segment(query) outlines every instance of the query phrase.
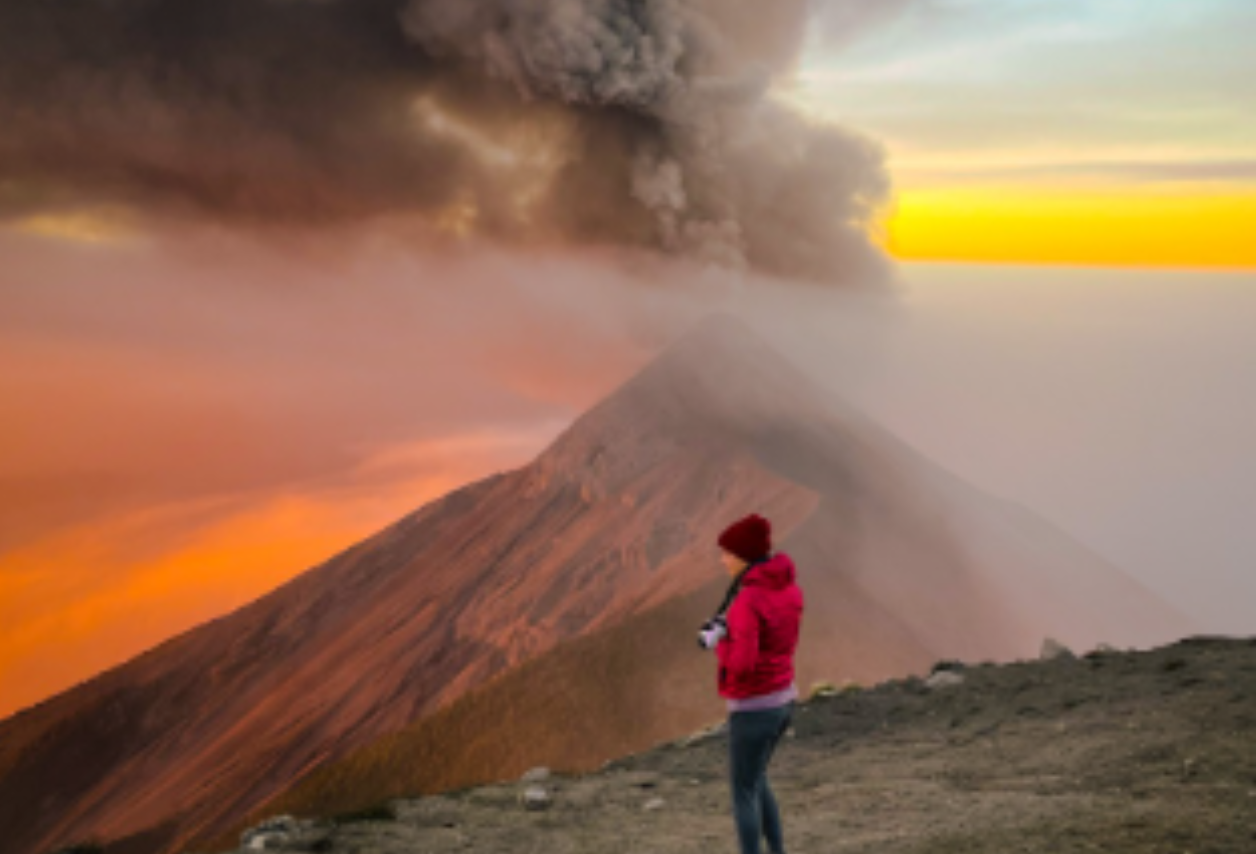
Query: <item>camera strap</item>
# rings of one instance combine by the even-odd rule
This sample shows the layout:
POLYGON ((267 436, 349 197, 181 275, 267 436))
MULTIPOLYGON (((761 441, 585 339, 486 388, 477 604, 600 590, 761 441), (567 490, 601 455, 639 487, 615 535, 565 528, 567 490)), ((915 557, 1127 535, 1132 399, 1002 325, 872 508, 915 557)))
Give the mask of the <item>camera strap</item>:
POLYGON ((753 567, 767 561, 766 557, 748 564, 733 580, 728 589, 720 606, 715 613, 714 618, 723 617, 731 606, 741 588, 745 576, 753 567))

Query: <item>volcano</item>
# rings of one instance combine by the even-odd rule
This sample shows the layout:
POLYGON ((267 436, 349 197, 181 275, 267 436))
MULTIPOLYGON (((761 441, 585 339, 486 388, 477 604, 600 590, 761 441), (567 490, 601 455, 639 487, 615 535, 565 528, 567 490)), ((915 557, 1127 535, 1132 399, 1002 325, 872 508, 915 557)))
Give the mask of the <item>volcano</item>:
MULTIPOLYGON (((0 844, 6 854, 33 854, 93 838, 130 853, 173 852, 228 828, 308 775, 379 739, 453 707, 461 697, 567 645, 614 633, 631 649, 635 630, 674 635, 693 648, 689 610, 669 622, 644 617, 723 587, 714 538, 729 521, 753 510, 773 520, 777 546, 793 555, 807 599, 799 678, 874 680, 920 670, 939 658, 1007 660, 1035 653, 1045 634, 1079 647, 1099 642, 1143 647, 1191 633, 1188 621, 1136 582, 1021 509, 983 494, 914 452, 797 369, 739 320, 720 314, 704 321, 571 425, 534 462, 454 491, 234 612, 197 626, 106 672, 0 722, 0 844)), ((721 712, 712 684, 704 715, 721 712)), ((552 691, 552 683, 524 683, 517 690, 552 691)))

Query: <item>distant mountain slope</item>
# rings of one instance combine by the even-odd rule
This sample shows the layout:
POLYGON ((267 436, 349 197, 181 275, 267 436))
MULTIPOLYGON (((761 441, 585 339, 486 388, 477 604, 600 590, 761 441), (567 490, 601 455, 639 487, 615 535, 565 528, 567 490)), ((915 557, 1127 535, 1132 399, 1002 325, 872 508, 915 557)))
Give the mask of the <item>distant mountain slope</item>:
POLYGON ((228 826, 317 767, 433 712, 486 681, 577 637, 600 631, 719 579, 714 537, 731 520, 753 509, 774 519, 780 541, 798 559, 817 650, 854 650, 861 673, 888 675, 931 657, 1005 658, 1032 651, 1043 633, 1061 631, 1139 645, 1188 633, 1189 625, 1118 572, 1077 548, 1042 547, 1038 537, 1002 538, 995 558, 969 547, 969 528, 986 524, 943 489, 941 471, 818 388, 737 320, 719 316, 699 326, 577 421, 529 466, 460 489, 235 612, 197 627, 90 681, 0 722, 0 838, 5 854, 33 854, 87 835, 136 838, 136 853, 175 851, 186 841, 228 826), (1034 596, 1009 597, 1008 588, 1034 590, 1034 596))

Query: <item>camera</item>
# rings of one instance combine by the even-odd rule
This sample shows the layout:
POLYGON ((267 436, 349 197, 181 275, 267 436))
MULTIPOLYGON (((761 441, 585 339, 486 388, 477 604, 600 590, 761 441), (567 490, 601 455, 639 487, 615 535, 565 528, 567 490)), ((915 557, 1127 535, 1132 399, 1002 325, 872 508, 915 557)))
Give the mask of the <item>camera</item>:
POLYGON ((704 624, 699 632, 698 645, 704 649, 713 649, 727 633, 727 625, 723 616, 717 616, 704 624))

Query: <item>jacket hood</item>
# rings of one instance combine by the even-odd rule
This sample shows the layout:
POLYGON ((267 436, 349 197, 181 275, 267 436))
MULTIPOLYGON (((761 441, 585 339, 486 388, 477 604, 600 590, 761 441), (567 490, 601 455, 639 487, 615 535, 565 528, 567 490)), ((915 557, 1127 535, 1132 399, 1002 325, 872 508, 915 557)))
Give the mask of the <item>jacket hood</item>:
POLYGON ((796 581, 796 567, 791 558, 785 553, 776 553, 765 561, 755 565, 748 570, 743 580, 743 586, 759 586, 771 589, 781 589, 788 586, 796 581))

